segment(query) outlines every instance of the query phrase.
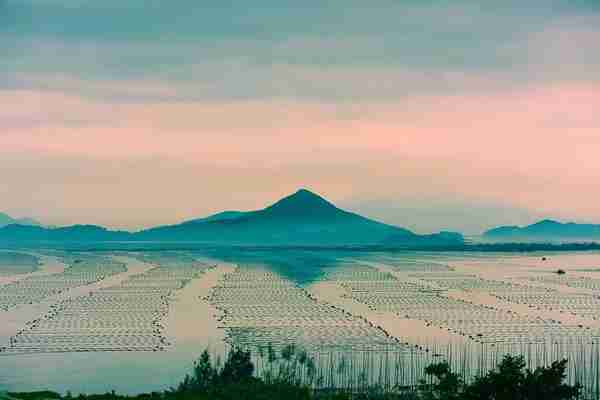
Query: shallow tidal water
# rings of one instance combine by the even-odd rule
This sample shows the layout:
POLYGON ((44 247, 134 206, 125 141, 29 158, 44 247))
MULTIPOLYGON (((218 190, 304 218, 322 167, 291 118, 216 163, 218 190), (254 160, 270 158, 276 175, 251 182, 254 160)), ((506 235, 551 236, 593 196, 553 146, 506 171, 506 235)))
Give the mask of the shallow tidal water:
MULTIPOLYGON (((220 314, 205 298, 227 273, 237 265, 250 269, 269 270, 288 281, 313 293, 318 302, 335 305, 354 315, 364 318, 385 329, 389 325, 389 332, 403 342, 417 343, 420 337, 429 340, 466 340, 454 332, 427 324, 418 318, 399 318, 398 312, 367 308, 360 298, 348 297, 348 285, 331 272, 347 269, 358 270, 369 268, 375 271, 390 272, 394 280, 432 286, 444 291, 442 295, 473 302, 478 306, 491 306, 500 301, 497 297, 491 299, 485 289, 444 288, 455 277, 460 281, 462 276, 473 275, 484 280, 507 282, 556 290, 560 295, 569 296, 575 293, 595 294, 596 289, 584 280, 600 279, 600 252, 537 253, 529 254, 439 253, 410 252, 400 253, 370 253, 319 251, 238 251, 227 254, 211 254, 211 260, 222 265, 216 269, 205 273, 177 292, 165 320, 167 338, 172 344, 163 351, 137 351, 44 353, 0 355, 0 390, 19 391, 46 390, 77 393, 99 393, 113 390, 129 394, 163 390, 176 385, 191 368, 193 362, 207 346, 214 355, 224 352, 224 331, 215 317, 220 314), (563 269, 571 281, 555 282, 557 269, 563 269)), ((571 321, 567 314, 557 309, 531 311, 532 316, 546 318, 554 316, 565 325, 571 321)), ((588 323, 592 329, 600 328, 594 319, 596 311, 600 321, 600 308, 574 320, 578 324, 588 323)), ((510 309, 511 303, 502 300, 502 307, 510 309)), ((521 312, 525 315, 530 307, 524 307, 521 312)), ((368 285, 384 285, 373 281, 368 285)), ((0 311, 0 326, 4 316, 0 311)), ((449 327, 455 328, 451 320, 449 327)))

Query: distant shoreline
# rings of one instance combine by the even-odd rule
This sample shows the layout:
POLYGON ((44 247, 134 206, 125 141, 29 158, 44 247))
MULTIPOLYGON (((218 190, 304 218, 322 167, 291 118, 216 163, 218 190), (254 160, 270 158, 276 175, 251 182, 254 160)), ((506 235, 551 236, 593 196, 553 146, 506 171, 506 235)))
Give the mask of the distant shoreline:
POLYGON ((600 250, 600 243, 593 242, 589 243, 566 243, 562 244, 550 243, 474 243, 447 245, 413 246, 371 245, 330 245, 326 246, 310 245, 254 245, 232 244, 220 244, 197 242, 135 242, 131 241, 121 242, 66 242, 44 241, 42 242, 10 242, 0 243, 0 249, 41 249, 45 248, 84 251, 105 251, 112 250, 135 251, 162 251, 207 250, 231 249, 253 251, 259 250, 264 251, 268 250, 275 251, 298 250, 326 251, 395 252, 415 251, 436 252, 475 252, 522 253, 541 252, 592 251, 600 250))

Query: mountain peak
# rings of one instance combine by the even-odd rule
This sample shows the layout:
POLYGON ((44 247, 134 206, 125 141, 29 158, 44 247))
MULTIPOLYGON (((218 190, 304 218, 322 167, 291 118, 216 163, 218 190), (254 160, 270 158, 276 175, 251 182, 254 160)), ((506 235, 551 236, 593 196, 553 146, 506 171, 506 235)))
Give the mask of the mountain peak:
POLYGON ((282 216, 317 216, 321 217, 327 215, 337 215, 344 212, 330 202, 318 195, 306 189, 302 188, 292 194, 281 199, 272 205, 262 211, 271 214, 276 214, 282 216))
POLYGON ((288 196, 283 198, 282 200, 287 198, 288 199, 292 198, 297 199, 310 200, 315 201, 315 200, 323 202, 324 201, 328 203, 323 197, 309 190, 304 188, 301 188, 294 193, 288 196))
POLYGON ((333 204, 321 196, 307 189, 301 188, 292 194, 284 197, 272 205, 272 206, 284 204, 291 204, 306 205, 313 204, 322 206, 327 205, 332 207, 336 207, 333 204))
POLYGON ((307 194, 312 195, 317 197, 321 197, 315 193, 309 190, 309 189, 304 188, 300 188, 293 194, 307 194))
POLYGON ((561 224, 561 223, 555 220, 549 219, 544 219, 539 221, 538 220, 537 224, 550 224, 554 225, 561 224))

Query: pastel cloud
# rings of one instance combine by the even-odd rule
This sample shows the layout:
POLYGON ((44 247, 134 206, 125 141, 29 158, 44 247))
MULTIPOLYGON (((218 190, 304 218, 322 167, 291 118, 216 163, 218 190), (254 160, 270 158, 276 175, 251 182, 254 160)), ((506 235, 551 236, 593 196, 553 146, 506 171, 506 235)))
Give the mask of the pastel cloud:
POLYGON ((150 98, 208 100, 213 99, 299 98, 340 101, 348 97, 384 98, 442 92, 449 93, 488 88, 474 82, 464 87, 464 76, 481 76, 483 81, 496 80, 497 85, 516 86, 536 81, 579 79, 598 80, 600 60, 595 44, 599 39, 600 14, 591 2, 555 1, 534 0, 525 4, 512 0, 484 7, 479 2, 467 0, 449 2, 385 1, 378 7, 354 1, 310 2, 266 1, 252 7, 186 0, 174 2, 118 1, 5 0, 5 12, 0 14, 0 45, 6 52, 3 68, 7 78, 0 77, 0 87, 13 85, 83 92, 88 95, 131 98, 127 90, 118 90, 119 81, 128 89, 131 81, 156 81, 176 89, 176 94, 136 93, 135 99, 150 98), (73 78, 83 83, 81 87, 70 85, 68 79, 58 80, 55 76, 73 78), (105 91, 93 82, 115 82, 105 91))
POLYGON ((600 120, 594 105, 600 103, 600 86, 568 83, 549 87, 535 87, 489 95, 427 96, 377 104, 324 104, 265 101, 238 103, 105 103, 56 93, 15 91, 3 94, 2 103, 12 105, 0 111, 2 121, 36 119, 43 108, 45 117, 37 126, 8 125, 0 139, 4 157, 1 178, 11 188, 20 186, 31 191, 39 181, 54 181, 66 196, 61 202, 72 212, 81 201, 81 180, 69 181, 83 171, 92 176, 103 176, 94 198, 85 200, 86 207, 112 205, 94 214, 95 222, 106 222, 120 226, 134 226, 152 222, 168 222, 171 212, 160 215, 141 213, 128 223, 114 210, 126 203, 133 205, 140 200, 135 194, 159 177, 169 180, 169 172, 175 173, 177 178, 161 189, 165 194, 148 201, 158 208, 163 200, 167 204, 177 203, 175 214, 187 217, 215 210, 214 204, 202 202, 208 187, 218 186, 220 199, 216 204, 227 204, 233 208, 245 207, 246 203, 234 201, 230 192, 243 187, 255 196, 248 204, 258 205, 301 185, 309 183, 335 198, 352 201, 387 198, 391 202, 416 204, 425 199, 448 198, 465 203, 493 204, 583 219, 600 218, 600 209, 592 199, 597 198, 589 182, 597 176, 600 120), (5 167, 38 154, 42 160, 29 177, 5 167), (81 158, 89 160, 83 169, 59 168, 60 174, 51 166, 71 163, 81 158), (99 172, 108 165, 120 165, 119 178, 99 172), (85 125, 70 123, 72 116, 88 121, 85 125), (180 198, 180 193, 189 193, 184 202, 180 198), (583 191, 587 196, 572 196, 583 191))
POLYGON ((0 180, 4 211, 38 217, 52 223, 89 222, 132 228, 197 216, 225 208, 256 208, 300 186, 309 186, 350 207, 388 221, 420 230, 442 228, 475 231, 498 223, 526 223, 539 216, 600 222, 599 191, 591 184, 598 177, 600 80, 600 13, 594 2, 557 0, 488 4, 467 0, 447 2, 385 1, 378 8, 359 1, 305 2, 267 1, 251 9, 224 2, 175 1, 0 0, 0 46, 6 53, 0 75, 0 180), (408 218, 418 214, 423 222, 408 218))

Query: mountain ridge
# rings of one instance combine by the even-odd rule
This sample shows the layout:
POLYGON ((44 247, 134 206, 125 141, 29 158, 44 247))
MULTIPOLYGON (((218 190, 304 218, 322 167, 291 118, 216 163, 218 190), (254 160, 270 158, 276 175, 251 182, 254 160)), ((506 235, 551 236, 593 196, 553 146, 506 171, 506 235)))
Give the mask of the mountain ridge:
POLYGON ((42 224, 32 218, 27 217, 19 218, 14 218, 7 214, 0 211, 0 228, 8 225, 15 224, 33 226, 41 226, 42 224))
POLYGON ((182 222, 181 224, 193 224, 205 222, 234 219, 246 213, 247 212, 239 211, 227 210, 210 215, 206 217, 198 218, 193 219, 182 222))
POLYGON ((490 229, 484 232, 483 236, 488 239, 503 240, 509 239, 514 240, 526 240, 530 241, 537 240, 596 240, 600 239, 600 225, 596 224, 582 224, 571 222, 562 223, 551 219, 545 219, 529 225, 523 226, 502 226, 490 229))
POLYGON ((10 225, 0 229, 0 240, 42 241, 140 241, 191 242, 254 245, 336 245, 377 244, 422 245, 459 244, 463 243, 462 235, 444 233, 429 235, 418 235, 407 229, 379 222, 339 208, 324 198, 306 189, 301 189, 296 192, 279 200, 264 208, 252 211, 226 211, 201 218, 189 220, 178 224, 159 226, 135 232, 113 231, 97 225, 76 225, 59 228, 27 227, 22 225, 10 225))
POLYGON ((292 244, 316 242, 332 244, 372 242, 364 235, 373 235, 373 242, 379 242, 394 234, 400 234, 415 239, 419 236, 402 228, 384 224, 338 208, 324 198, 305 189, 301 189, 262 209, 244 212, 237 212, 228 218, 211 217, 207 220, 197 220, 192 224, 186 223, 152 228, 137 233, 144 240, 165 240, 193 238, 196 240, 211 241, 210 235, 218 234, 229 242, 258 244, 263 243, 281 243, 292 244), (364 232, 357 232, 360 228, 364 232))

